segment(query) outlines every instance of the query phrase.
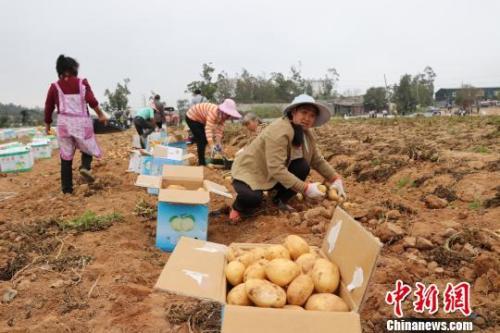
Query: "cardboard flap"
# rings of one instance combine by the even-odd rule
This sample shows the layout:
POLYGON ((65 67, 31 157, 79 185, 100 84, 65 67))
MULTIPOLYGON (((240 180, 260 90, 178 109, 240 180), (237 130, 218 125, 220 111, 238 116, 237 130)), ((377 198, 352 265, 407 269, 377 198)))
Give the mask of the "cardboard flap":
POLYGON ((313 333, 325 332, 334 333, 361 333, 361 327, 359 314, 352 312, 325 312, 262 308, 247 306, 226 305, 224 309, 224 314, 221 332, 226 333, 313 333))
POLYGON ((322 246, 322 250, 339 268, 341 276, 341 281, 345 286, 352 301, 355 306, 354 310, 359 312, 363 302, 371 275, 375 268, 377 259, 382 246, 379 240, 375 237, 341 208, 337 207, 327 230, 324 241, 322 246))
POLYGON ((183 181, 192 182, 197 182, 202 184, 204 176, 203 167, 195 166, 187 166, 171 165, 167 165, 169 166, 164 166, 162 174, 164 179, 169 180, 181 182, 183 181))
POLYGON ((234 197, 232 195, 225 186, 218 184, 208 180, 204 180, 203 183, 206 190, 212 193, 213 193, 230 198, 234 197))
POLYGON ((181 295, 208 299, 223 303, 225 302, 226 285, 225 274, 220 273, 224 271, 226 246, 218 244, 185 237, 181 237, 160 275, 155 286, 157 290, 172 292, 181 295))
POLYGON ((161 187, 162 179, 160 176, 140 175, 139 175, 135 183, 135 186, 150 188, 155 188, 160 189, 161 187))
POLYGON ((180 190, 169 189, 160 189, 158 200, 160 201, 173 203, 186 204, 202 204, 204 205, 209 203, 210 199, 209 192, 205 191, 180 190))

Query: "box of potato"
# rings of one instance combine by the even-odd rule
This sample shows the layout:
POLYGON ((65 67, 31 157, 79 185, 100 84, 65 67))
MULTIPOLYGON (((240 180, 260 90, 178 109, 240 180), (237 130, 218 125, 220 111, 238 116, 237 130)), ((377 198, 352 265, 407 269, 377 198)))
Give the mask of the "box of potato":
POLYGON ((223 304, 222 332, 258 333, 361 332, 359 313, 382 245, 379 241, 341 208, 337 208, 320 248, 311 246, 300 236, 288 235, 281 244, 259 244, 235 243, 227 247, 220 244, 186 238, 181 238, 158 279, 155 289, 198 298, 214 300, 223 304))

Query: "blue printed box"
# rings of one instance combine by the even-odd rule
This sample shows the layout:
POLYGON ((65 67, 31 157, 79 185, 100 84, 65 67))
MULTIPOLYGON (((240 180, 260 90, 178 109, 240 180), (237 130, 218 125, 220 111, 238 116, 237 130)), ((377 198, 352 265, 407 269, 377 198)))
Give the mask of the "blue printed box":
POLYGON ((208 216, 208 204, 210 199, 209 192, 231 197, 224 186, 219 185, 204 179, 203 167, 180 166, 172 165, 164 165, 162 175, 158 177, 152 176, 140 175, 136 182, 136 186, 159 189, 157 219, 156 246, 165 251, 172 251, 175 247, 180 237, 185 236, 202 240, 207 240, 208 216))

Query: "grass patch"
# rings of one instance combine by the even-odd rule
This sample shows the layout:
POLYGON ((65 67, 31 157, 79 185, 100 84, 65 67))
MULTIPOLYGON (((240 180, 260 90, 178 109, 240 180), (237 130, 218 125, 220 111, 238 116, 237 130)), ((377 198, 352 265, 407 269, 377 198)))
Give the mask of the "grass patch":
POLYGON ((490 152, 489 149, 485 146, 484 146, 480 145, 482 146, 477 146, 472 149, 472 151, 476 153, 487 154, 490 152))
POLYGON ((407 177, 404 177, 397 181, 397 183, 396 186, 398 190, 403 188, 407 186, 415 187, 414 186, 414 182, 411 178, 407 177))
POLYGON ((479 210, 482 206, 482 204, 480 200, 479 199, 475 199, 473 202, 469 203, 468 207, 470 208, 468 209, 475 210, 479 210))
POLYGON ((121 214, 114 212, 113 213, 99 216, 92 211, 88 210, 78 217, 71 220, 61 221, 60 226, 64 229, 71 229, 76 230, 81 232, 88 231, 97 231, 106 229, 110 227, 114 222, 118 222, 123 220, 123 216, 121 214))
POLYGON ((135 207, 134 211, 135 215, 142 217, 149 220, 155 219, 157 215, 157 211, 156 207, 145 200, 141 199, 142 200, 138 201, 135 207))

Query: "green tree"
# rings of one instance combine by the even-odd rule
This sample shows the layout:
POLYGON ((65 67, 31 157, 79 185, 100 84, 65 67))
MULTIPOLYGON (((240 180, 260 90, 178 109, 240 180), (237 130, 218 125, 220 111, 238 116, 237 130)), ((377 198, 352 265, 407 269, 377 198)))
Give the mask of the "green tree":
POLYGON ((238 102, 245 103, 250 103, 254 102, 254 95, 256 83, 256 79, 245 69, 243 69, 241 75, 237 78, 236 82, 235 93, 235 97, 238 102))
POLYGON ((411 75, 406 74, 401 77, 399 84, 394 86, 393 101, 396 103, 398 111, 404 114, 415 111, 418 101, 416 96, 416 92, 413 88, 411 75))
POLYGON ((29 125, 30 120, 30 116, 28 110, 24 109, 20 111, 21 117, 21 124, 25 126, 28 125, 29 125))
POLYGON ((310 81, 308 81, 306 82, 305 93, 311 96, 313 95, 313 89, 312 85, 310 81))
POLYGON ((213 75, 215 71, 215 67, 212 67, 212 63, 204 63, 202 66, 202 72, 201 74, 202 80, 197 81, 193 81, 187 85, 187 90, 192 93, 197 89, 200 89, 205 97, 210 101, 215 102, 217 89, 217 82, 213 82, 213 75))
POLYGON ((114 92, 112 92, 108 89, 106 89, 104 94, 109 100, 103 104, 104 110, 108 112, 114 110, 126 110, 128 106, 128 95, 130 95, 130 90, 128 89, 128 85, 131 79, 125 78, 122 83, 117 83, 117 85, 114 92))
POLYGON ((322 81, 322 86, 321 93, 318 97, 322 98, 323 99, 328 99, 334 97, 335 97, 336 93, 334 89, 339 79, 339 74, 336 69, 332 67, 328 69, 322 81))
POLYGON ((386 108, 388 103, 387 97, 387 90, 383 87, 370 87, 367 91, 363 98, 363 102, 365 109, 370 110, 375 110, 380 111, 386 108))
POLYGON ((3 128, 10 127, 10 121, 8 116, 4 115, 0 116, 0 128, 3 128))
POLYGON ((467 110, 471 110, 473 104, 478 101, 477 100, 479 93, 478 89, 472 86, 472 85, 464 84, 466 85, 462 85, 461 89, 457 91, 457 94, 455 99, 455 103, 463 108, 467 110))
POLYGON ((232 81, 224 71, 223 71, 217 75, 217 79, 216 83, 217 89, 215 95, 216 99, 221 102, 225 99, 228 98, 232 98, 234 94, 235 86, 234 82, 232 81))

